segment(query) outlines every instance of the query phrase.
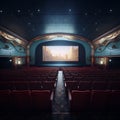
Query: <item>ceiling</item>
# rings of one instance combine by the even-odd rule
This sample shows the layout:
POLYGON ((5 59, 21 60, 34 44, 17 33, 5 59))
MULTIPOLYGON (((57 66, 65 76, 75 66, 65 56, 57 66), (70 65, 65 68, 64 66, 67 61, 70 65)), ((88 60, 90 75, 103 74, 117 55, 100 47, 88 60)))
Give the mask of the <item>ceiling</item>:
POLYGON ((102 0, 95 0, 44 0, 29 0, 31 1, 23 0, 11 0, 3 0, 5 1, 0 1, 0 26, 4 27, 18 35, 23 38, 27 40, 31 40, 39 35, 50 33, 70 33, 79 35, 84 37, 90 40, 93 40, 106 32, 107 32, 117 26, 120 25, 120 6, 119 1, 111 0, 102 0))

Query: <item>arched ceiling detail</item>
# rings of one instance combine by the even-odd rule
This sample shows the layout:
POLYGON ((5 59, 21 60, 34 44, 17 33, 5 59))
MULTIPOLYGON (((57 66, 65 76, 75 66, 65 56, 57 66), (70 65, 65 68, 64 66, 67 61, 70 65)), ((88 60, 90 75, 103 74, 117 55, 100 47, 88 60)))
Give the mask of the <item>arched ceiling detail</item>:
POLYGON ((58 38, 63 38, 67 40, 72 40, 70 41, 75 40, 79 40, 84 41, 91 45, 92 47, 92 42, 88 39, 81 36, 76 35, 74 34, 60 33, 53 33, 51 34, 46 34, 41 36, 37 36, 37 37, 31 40, 29 44, 32 44, 32 42, 40 40, 52 40, 57 38, 60 39, 58 38))
POLYGON ((92 42, 95 48, 97 48, 101 46, 107 46, 110 42, 117 41, 119 39, 120 41, 120 26, 119 26, 115 28, 106 33, 99 37, 94 40, 92 41, 94 42, 92 42))
POLYGON ((4 41, 7 41, 11 43, 15 46, 21 45, 22 47, 26 47, 26 46, 28 43, 28 41, 18 36, 9 30, 0 26, 0 37, 4 39, 4 41))

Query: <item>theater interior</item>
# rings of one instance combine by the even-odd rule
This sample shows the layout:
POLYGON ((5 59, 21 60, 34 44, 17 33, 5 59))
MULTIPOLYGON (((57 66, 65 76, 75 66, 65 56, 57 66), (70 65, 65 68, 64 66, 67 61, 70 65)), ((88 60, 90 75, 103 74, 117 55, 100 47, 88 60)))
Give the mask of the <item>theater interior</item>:
POLYGON ((0 2, 0 120, 6 120, 10 119, 15 120, 78 120, 120 120, 120 13, 119 2, 111 1, 105 0, 107 1, 73 0, 46 0, 42 1, 38 0, 22 1, 24 0, 12 1, 5 0, 0 2))

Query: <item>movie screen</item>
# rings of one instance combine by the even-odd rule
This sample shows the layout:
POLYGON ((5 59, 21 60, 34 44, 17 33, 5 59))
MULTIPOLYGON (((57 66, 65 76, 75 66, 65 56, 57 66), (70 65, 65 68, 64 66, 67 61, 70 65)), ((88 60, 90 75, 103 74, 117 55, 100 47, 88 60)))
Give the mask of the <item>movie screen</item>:
POLYGON ((79 60, 78 57, 79 59, 78 53, 79 49, 78 51, 79 47, 77 46, 42 46, 43 56, 43 61, 78 61, 79 60))

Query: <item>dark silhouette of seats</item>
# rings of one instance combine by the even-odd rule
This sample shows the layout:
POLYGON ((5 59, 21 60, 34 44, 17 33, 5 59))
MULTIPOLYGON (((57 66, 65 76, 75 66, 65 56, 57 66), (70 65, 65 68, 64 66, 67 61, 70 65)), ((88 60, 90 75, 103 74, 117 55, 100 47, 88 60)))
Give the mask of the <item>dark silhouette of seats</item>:
POLYGON ((14 80, 13 85, 14 90, 28 90, 29 89, 28 82, 29 81, 15 81, 14 80))
POLYGON ((50 90, 56 89, 55 88, 55 81, 43 81, 42 83, 43 89, 50 90))
POLYGON ((91 81, 89 80, 90 81, 86 80, 88 81, 84 80, 86 81, 80 81, 79 84, 79 90, 91 90, 91 81))
POLYGON ((11 94, 12 98, 12 104, 13 110, 18 111, 24 111, 22 112, 26 111, 29 111, 31 106, 30 102, 31 103, 30 91, 28 90, 13 90, 11 94))
POLYGON ((30 81, 29 84, 29 89, 32 90, 39 90, 43 89, 43 87, 41 81, 30 81))
POLYGON ((10 94, 10 90, 0 90, 0 111, 9 111, 11 106, 11 99, 10 94))
POLYGON ((66 88, 71 91, 71 90, 75 90, 79 89, 79 82, 75 81, 66 81, 65 84, 66 84, 66 88))
POLYGON ((108 84, 110 84, 108 86, 110 90, 120 90, 120 81, 116 81, 111 80, 111 82, 110 80, 108 84))
POLYGON ((51 111, 52 110, 52 106, 53 94, 51 94, 50 90, 32 90, 31 93, 32 107, 33 110, 38 111, 51 111))
POLYGON ((108 103, 109 99, 110 91, 106 90, 92 90, 91 97, 91 107, 93 111, 106 111, 108 107, 108 103))
POLYGON ((69 92, 69 97, 71 110, 72 112, 85 111, 89 109, 90 103, 90 91, 88 90, 83 91, 75 90, 71 90, 73 91, 69 92))
POLYGON ((12 88, 12 82, 6 81, 0 81, 0 90, 8 90, 12 88))
POLYGON ((111 92, 109 100, 109 107, 111 111, 120 111, 120 90, 115 90, 111 91, 111 92))
POLYGON ((92 90, 106 90, 107 88, 107 82, 105 81, 93 81, 92 84, 92 90))

